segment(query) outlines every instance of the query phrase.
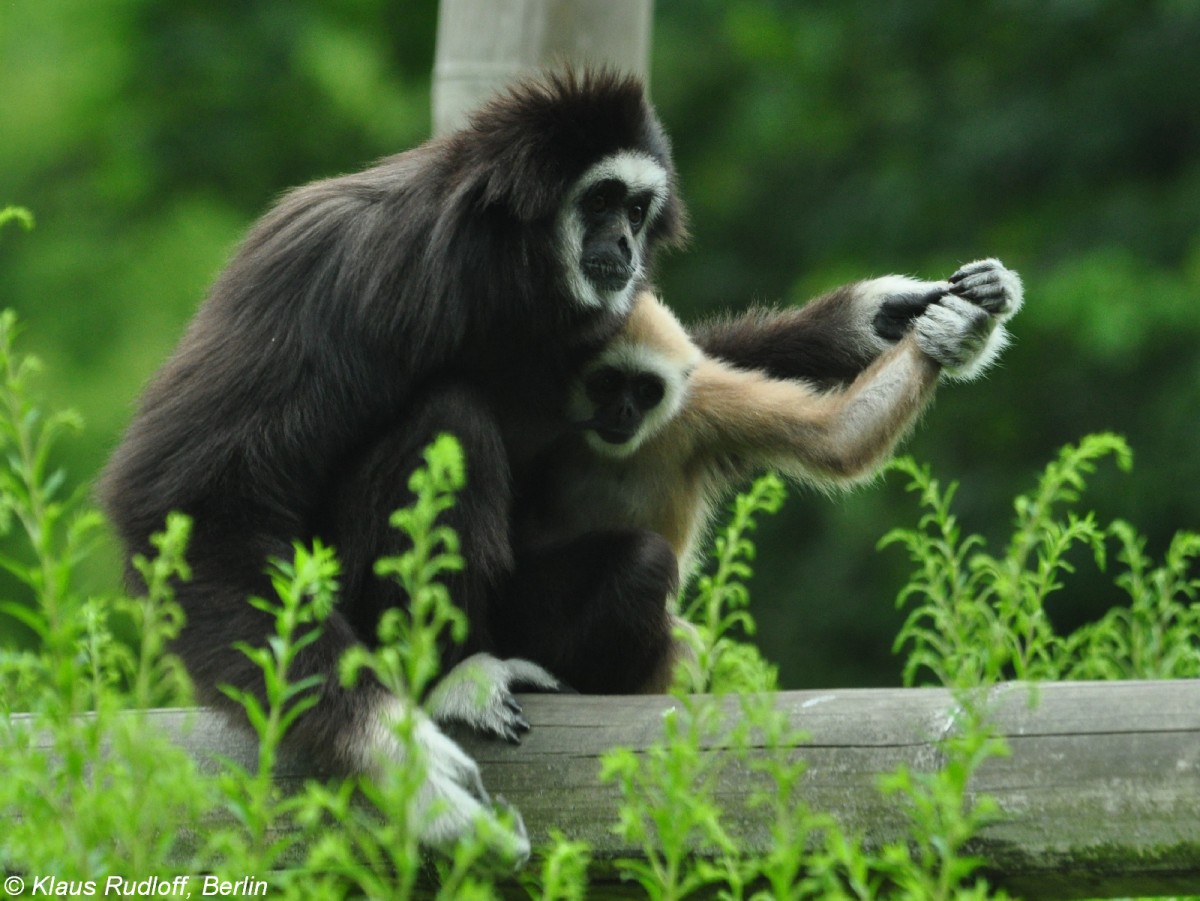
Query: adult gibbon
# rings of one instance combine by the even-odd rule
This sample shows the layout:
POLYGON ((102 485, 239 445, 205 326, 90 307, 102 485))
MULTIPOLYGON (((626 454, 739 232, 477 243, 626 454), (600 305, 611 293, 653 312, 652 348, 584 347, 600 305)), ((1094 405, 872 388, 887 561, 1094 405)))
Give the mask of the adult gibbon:
MULTIPOLYGON (((898 341, 847 384, 823 390, 800 378, 782 379, 705 354, 670 311, 649 291, 640 294, 623 332, 587 366, 572 387, 568 417, 580 432, 563 439, 544 455, 524 493, 516 525, 520 544, 557 553, 610 532, 637 529, 663 535, 687 575, 718 502, 755 471, 773 467, 793 478, 827 488, 855 482, 874 474, 927 406, 939 377, 973 378, 994 362, 1007 340, 1004 323, 1023 303, 1020 279, 993 259, 961 268, 947 282, 923 283, 892 276, 841 289, 838 304, 868 303, 882 293, 891 299, 882 309, 913 314, 898 341)), ((627 634, 617 634, 558 606, 570 600, 527 592, 497 619, 504 650, 539 662, 580 690, 661 690, 669 686, 671 665, 678 649, 662 638, 671 628, 671 608, 665 596, 626 612, 627 634)))
MULTIPOLYGON (((264 645, 272 631, 272 618, 246 603, 250 595, 269 596, 268 558, 290 558, 293 541, 320 536, 339 550, 343 568, 340 602, 290 675, 323 677, 318 704, 298 721, 288 739, 330 772, 370 772, 403 756, 389 726, 412 704, 368 680, 346 689, 336 676, 339 658, 354 643, 374 641, 381 611, 407 602, 400 587, 373 574, 377 558, 403 550, 402 537, 387 524, 390 512, 412 501, 407 485, 426 445, 442 431, 458 436, 468 462, 468 482, 447 522, 458 532, 467 566, 447 586, 471 622, 468 645, 446 655, 493 685, 482 708, 442 691, 437 712, 504 735, 524 724, 507 691, 514 679, 555 684, 539 667, 489 657, 487 604, 512 572, 510 521, 514 477, 562 430, 566 387, 581 365, 620 329, 660 247, 679 243, 685 231, 668 141, 637 80, 605 74, 562 75, 530 80, 499 96, 460 130, 354 174, 319 181, 289 193, 254 226, 217 280, 171 357, 154 377, 102 477, 99 494, 129 557, 151 552, 150 538, 173 509, 192 516, 191 579, 175 587, 188 621, 176 646, 204 702, 231 707, 218 688, 222 683, 262 695, 262 677, 234 644, 264 645)), ((426 843, 445 844, 490 810, 476 767, 433 723, 422 719, 417 735, 428 753, 427 808, 439 811, 422 828, 426 843)), ((614 570, 626 571, 624 555, 641 553, 635 543, 611 550, 614 570)), ((510 850, 527 854, 528 842, 518 834, 510 850)))

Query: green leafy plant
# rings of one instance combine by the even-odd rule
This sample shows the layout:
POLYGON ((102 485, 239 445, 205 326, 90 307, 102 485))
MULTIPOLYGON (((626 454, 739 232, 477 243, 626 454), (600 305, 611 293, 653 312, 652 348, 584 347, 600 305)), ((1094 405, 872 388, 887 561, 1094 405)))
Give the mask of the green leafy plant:
POLYGON ((63 436, 81 429, 81 419, 71 410, 47 416, 29 399, 31 379, 42 369, 36 356, 14 354, 13 343, 18 333, 15 313, 0 312, 0 449, 5 455, 7 465, 0 469, 0 536, 5 537, 6 551, 0 555, 0 566, 28 590, 24 599, 0 601, 0 610, 32 631, 42 651, 39 656, 10 659, 8 668, 39 670, 55 684, 55 694, 71 712, 88 708, 91 682, 79 680, 72 666, 83 621, 72 606, 76 597, 71 578, 81 560, 94 550, 101 522, 99 515, 82 504, 83 489, 67 492, 65 472, 52 468, 52 453, 63 436))
POLYGON ((572 840, 558 829, 550 830, 548 843, 539 851, 540 867, 524 875, 521 881, 530 897, 544 901, 581 901, 588 897, 588 870, 592 860, 592 849, 587 842, 572 840))
POLYGON ((1200 585, 1200 534, 1189 531, 1176 532, 1166 552, 1163 563, 1157 566, 1145 553, 1145 541, 1129 523, 1116 519, 1106 531, 1117 544, 1116 560, 1125 568, 1114 580, 1130 597, 1129 605, 1110 608, 1096 623, 1085 624, 1063 640, 1058 677, 1072 679, 1129 679, 1192 678, 1200 676, 1200 604, 1196 603, 1200 585))
MULTIPOLYGON (((388 610, 380 620, 378 648, 354 647, 343 656, 341 679, 348 686, 368 671, 400 698, 421 698, 438 674, 441 640, 462 641, 466 634, 466 617, 452 603, 441 578, 464 567, 456 533, 438 520, 451 507, 468 474, 461 447, 451 435, 440 435, 424 452, 424 465, 413 473, 408 486, 414 497, 410 506, 394 513, 391 524, 403 533, 411 546, 402 554, 379 561, 376 572, 396 579, 408 595, 408 607, 388 610)), ((311 786, 304 818, 310 827, 332 818, 344 826, 335 834, 322 837, 309 860, 312 868, 339 875, 341 880, 370 897, 410 897, 418 884, 423 858, 417 841, 424 818, 438 815, 438 809, 421 810, 418 803, 428 763, 414 734, 423 715, 414 703, 392 726, 403 760, 376 779, 358 783, 357 792, 369 802, 369 809, 354 806, 352 795, 311 786)), ((510 868, 512 863, 508 825, 502 816, 498 823, 481 820, 476 834, 457 845, 449 857, 436 860, 440 898, 488 897, 476 871, 495 864, 510 868)))
POLYGON ((916 529, 894 529, 883 538, 880 546, 901 545, 917 567, 897 602, 913 606, 896 640, 896 650, 906 650, 905 683, 912 685, 922 671, 948 687, 986 686, 1006 677, 1030 680, 1091 677, 1154 678, 1194 676, 1200 664, 1199 610, 1195 602, 1198 585, 1195 562, 1200 553, 1200 535, 1182 530, 1175 537, 1160 567, 1144 555, 1144 540, 1123 520, 1101 526, 1092 512, 1075 510, 1100 460, 1112 457, 1123 472, 1132 467, 1132 453, 1121 437, 1104 432, 1063 448, 1041 475, 1032 493, 1016 498, 1013 534, 1002 556, 988 554, 985 540, 975 533, 964 537, 952 507, 955 483, 943 490, 927 469, 906 458, 893 464, 910 477, 909 489, 919 494, 924 512, 916 529), (1113 608, 1102 618, 1067 635, 1057 634, 1047 604, 1076 568, 1070 552, 1084 547, 1102 570, 1108 566, 1111 541, 1117 544, 1116 560, 1123 568, 1114 579, 1130 596, 1130 606, 1113 608))
POLYGON ((785 485, 778 475, 769 473, 754 481, 749 489, 733 500, 729 522, 713 538, 712 571, 699 578, 694 598, 684 606, 684 617, 696 627, 697 633, 692 639, 696 656, 694 664, 681 670, 682 687, 695 691, 768 691, 777 688, 777 668, 765 661, 754 645, 740 637, 753 635, 757 626, 748 608, 750 597, 746 583, 752 575, 751 563, 755 554, 755 547, 750 537, 759 515, 778 513, 786 496, 785 485))
MULTIPOLYGON (((1200 534, 1179 532, 1160 563, 1150 559, 1135 528, 1120 519, 1104 526, 1079 506, 1088 478, 1105 457, 1128 469, 1129 449, 1115 436, 1101 434, 1064 449, 1029 493, 1016 499, 1013 534, 1002 554, 993 557, 979 535, 965 534, 951 507, 955 490, 910 461, 899 463, 924 510, 917 528, 893 530, 881 544, 903 546, 914 563, 914 576, 899 597, 913 608, 898 639, 909 684, 926 674, 956 689, 955 730, 939 742, 941 766, 923 773, 901 768, 879 781, 908 816, 904 839, 876 849, 803 801, 805 737, 774 701, 775 670, 740 638, 755 631, 747 591, 756 517, 779 509, 784 489, 774 476, 760 480, 732 506, 730 522, 715 540, 713 568, 685 609, 701 635, 693 678, 714 695, 679 695, 658 739, 637 750, 616 749, 605 755, 601 775, 622 797, 614 829, 639 853, 616 864, 620 873, 652 899, 710 894, 729 899, 1003 898, 979 876, 970 841, 998 815, 993 803, 968 791, 978 767, 1006 750, 993 733, 978 689, 1000 678, 1099 678, 1194 676, 1200 668, 1200 534), (1055 632, 1046 606, 1072 574, 1078 549, 1118 570, 1113 579, 1130 601, 1066 636, 1055 632), (736 768, 755 777, 747 798, 722 801, 721 780, 736 768), (768 831, 771 846, 747 854, 739 829, 746 816, 768 831)), ((57 442, 79 427, 74 414, 45 415, 30 394, 38 363, 14 352, 15 318, 0 314, 0 520, 3 566, 20 592, 2 603, 0 613, 24 628, 28 639, 0 649, 0 821, 0 866, 12 872, 53 874, 81 882, 171 873, 231 881, 259 873, 278 897, 492 898, 502 889, 495 872, 505 819, 481 820, 479 832, 438 859, 424 857, 418 845, 424 764, 412 734, 422 714, 416 704, 394 726, 401 763, 372 780, 311 781, 289 796, 272 779, 282 741, 293 722, 315 702, 316 680, 294 678, 296 657, 317 635, 337 593, 338 565, 332 550, 317 542, 271 564, 271 597, 247 601, 271 617, 275 629, 264 645, 241 648, 263 673, 262 694, 229 690, 259 738, 257 757, 246 766, 228 760, 208 774, 155 725, 150 707, 191 697, 186 674, 168 648, 184 623, 173 588, 187 577, 188 519, 172 515, 152 543, 154 554, 134 561, 146 590, 138 596, 89 597, 77 573, 96 540, 100 520, 52 462, 57 442)), ((440 646, 464 636, 466 625, 442 581, 464 565, 455 536, 441 521, 469 474, 456 441, 442 436, 410 483, 414 503, 392 519, 409 549, 377 567, 409 593, 412 608, 383 617, 378 648, 355 648, 340 668, 346 684, 368 673, 402 697, 421 698, 436 679, 440 646)), ((521 882, 533 899, 590 897, 588 844, 554 832, 521 882)))
POLYGON ((720 880, 722 872, 706 858, 728 859, 737 857, 736 843, 723 826, 714 794, 726 761, 723 755, 707 753, 706 747, 721 730, 720 708, 708 699, 679 696, 679 705, 663 716, 663 738, 638 755, 628 749, 616 749, 604 755, 600 779, 616 783, 623 798, 616 833, 639 849, 644 858, 619 860, 623 877, 636 882, 652 900, 680 899, 720 880))
MULTIPOLYGON (((36 359, 14 352, 15 316, 0 313, 0 434, 6 463, 0 471, 0 521, 5 547, 2 565, 26 594, 0 604, 0 611, 26 627, 36 639, 35 646, 0 649, 0 765, 8 777, 0 782, 0 817, 5 823, 0 862, 4 868, 57 874, 57 878, 86 881, 136 869, 167 871, 167 863, 186 846, 188 832, 213 799, 212 786, 198 775, 193 759, 151 725, 142 707, 165 696, 180 698, 178 670, 161 652, 180 617, 163 580, 149 579, 146 597, 110 601, 85 597, 75 578, 78 565, 95 545, 100 517, 84 505, 82 491, 67 492, 65 475, 50 464, 57 440, 78 428, 79 418, 70 412, 46 416, 31 398, 31 380, 39 369, 36 359), (133 644, 124 645, 114 638, 113 618, 124 614, 133 619, 133 644)), ((178 571, 187 530, 175 522, 155 541, 160 554, 152 561, 141 561, 145 572, 178 571)))
POLYGON ((249 598, 248 603, 273 618, 274 632, 263 647, 239 643, 236 647, 257 666, 263 677, 263 695, 223 685, 221 691, 242 708, 257 738, 257 762, 252 770, 228 759, 219 780, 224 798, 224 806, 233 816, 242 830, 219 833, 209 850, 232 872, 270 872, 302 838, 289 829, 277 830, 301 801, 282 796, 273 778, 284 736, 295 721, 317 703, 321 679, 316 675, 293 681, 291 671, 300 653, 320 637, 320 624, 332 608, 339 567, 331 549, 316 541, 311 549, 297 543, 293 560, 273 560, 269 569, 275 598, 249 598))
POLYGON ((897 797, 905 807, 909 825, 908 842, 884 848, 880 868, 904 896, 938 901, 968 897, 1007 898, 1003 892, 993 892, 984 880, 974 877, 983 861, 967 852, 967 844, 983 828, 998 819, 999 811, 994 799, 985 795, 970 801, 969 785, 981 765, 992 758, 1009 754, 1006 744, 995 735, 988 722, 987 709, 979 692, 961 691, 958 696, 954 733, 938 742, 944 763, 933 773, 916 773, 903 766, 879 780, 882 792, 897 797))
POLYGON ((341 661, 342 681, 352 683, 363 669, 370 670, 386 688, 403 697, 422 697, 438 673, 439 659, 438 643, 445 635, 458 644, 466 638, 467 624, 466 615, 453 604, 441 576, 464 568, 456 533, 450 528, 437 522, 440 516, 454 505, 456 493, 465 485, 466 467, 460 444, 450 435, 440 435, 424 452, 425 465, 413 474, 408 487, 415 497, 411 506, 394 512, 390 523, 412 543, 410 549, 401 555, 381 559, 376 566, 376 574, 396 579, 409 598, 408 608, 391 608, 382 615, 378 629, 381 648, 373 652, 361 647, 352 649, 341 661))

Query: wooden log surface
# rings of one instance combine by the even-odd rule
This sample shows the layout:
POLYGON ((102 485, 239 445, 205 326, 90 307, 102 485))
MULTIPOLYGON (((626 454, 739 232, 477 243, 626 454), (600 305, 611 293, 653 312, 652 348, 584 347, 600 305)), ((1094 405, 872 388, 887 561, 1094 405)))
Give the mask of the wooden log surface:
MULTIPOLYGON (((1079 898, 1200 892, 1200 681, 1080 683, 1006 684, 991 690, 989 714, 1012 754, 986 760, 970 785, 970 795, 985 793, 997 799, 1003 818, 986 828, 968 849, 983 858, 992 881, 1028 898, 1079 898)), ((520 699, 534 728, 519 746, 470 737, 460 739, 481 765, 486 786, 521 810, 535 846, 552 827, 593 844, 599 861, 637 853, 612 834, 619 800, 617 787, 597 780, 601 754, 618 745, 640 752, 661 738, 663 713, 680 702, 668 696, 600 697, 569 695, 523 695, 520 699)), ((801 798, 812 809, 833 814, 849 832, 863 834, 873 846, 903 838, 907 828, 902 801, 879 792, 878 777, 904 763, 917 773, 937 770, 944 758, 938 742, 955 730, 957 703, 943 689, 856 689, 779 693, 775 704, 812 738, 796 752, 807 762, 801 798)), ((254 741, 211 711, 160 710, 151 716, 203 761, 217 754, 253 765, 254 741)), ((754 775, 744 766, 727 769, 717 793, 748 853, 771 845, 766 824, 743 804, 754 775)), ((310 775, 302 760, 281 763, 280 782, 295 784, 310 775)), ((721 701, 729 721, 740 715, 736 697, 721 701)))

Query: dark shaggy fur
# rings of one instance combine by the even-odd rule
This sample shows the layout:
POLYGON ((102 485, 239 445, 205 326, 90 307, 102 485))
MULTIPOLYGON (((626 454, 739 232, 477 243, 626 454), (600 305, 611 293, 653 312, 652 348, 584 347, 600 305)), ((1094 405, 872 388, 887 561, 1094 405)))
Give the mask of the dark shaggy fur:
MULTIPOLYGON (((344 691, 333 675, 339 654, 356 641, 372 641, 379 610, 404 601, 397 589, 372 576, 374 559, 401 549, 386 517, 408 499, 407 480, 425 444, 441 431, 455 432, 465 445, 469 481, 450 522, 459 531, 468 568, 450 589, 471 620, 471 650, 489 648, 487 605, 513 571, 509 521, 514 480, 534 454, 562 428, 563 390, 579 364, 621 326, 619 315, 581 308, 569 295, 559 269, 554 220, 570 187, 589 166, 617 150, 636 150, 654 157, 674 179, 667 140, 637 81, 605 75, 551 77, 518 86, 478 113, 466 128, 357 173, 310 184, 288 194, 253 227, 171 356, 146 390, 136 415, 103 475, 99 493, 129 555, 149 552, 149 538, 171 510, 182 510, 196 520, 189 556, 194 578, 176 587, 188 621, 177 647, 207 702, 221 702, 221 682, 261 693, 261 682, 233 642, 263 643, 271 623, 245 599, 271 590, 262 573, 269 557, 289 557, 292 540, 323 536, 341 551, 345 566, 343 597, 319 641, 307 649, 293 678, 326 675, 321 702, 300 725, 296 737, 331 768, 347 765, 340 749, 377 686, 344 691)), ((675 244, 683 235, 683 210, 673 194, 649 233, 651 246, 675 244)), ((646 554, 622 547, 636 566, 646 554)), ((623 573, 621 560, 605 563, 623 573)))

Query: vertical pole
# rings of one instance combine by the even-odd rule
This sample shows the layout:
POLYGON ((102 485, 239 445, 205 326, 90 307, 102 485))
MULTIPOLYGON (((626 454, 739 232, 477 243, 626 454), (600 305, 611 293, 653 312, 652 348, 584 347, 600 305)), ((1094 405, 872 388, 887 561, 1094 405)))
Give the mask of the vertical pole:
POLYGON ((440 0, 432 94, 434 134, 442 134, 461 126, 469 113, 506 84, 526 74, 553 67, 602 67, 647 78, 650 46, 653 0, 440 0))

